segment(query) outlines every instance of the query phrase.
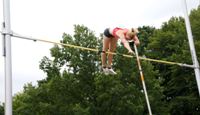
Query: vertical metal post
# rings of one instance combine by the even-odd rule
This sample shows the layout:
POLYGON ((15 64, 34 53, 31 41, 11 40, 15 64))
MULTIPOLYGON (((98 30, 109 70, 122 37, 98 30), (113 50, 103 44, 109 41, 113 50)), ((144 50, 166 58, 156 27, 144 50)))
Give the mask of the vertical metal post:
POLYGON ((144 80, 144 78, 141 66, 138 54, 137 48, 135 44, 134 45, 135 52, 136 56, 137 62, 139 68, 141 80, 142 82, 143 88, 145 95, 145 97, 148 109, 149 113, 149 115, 152 115, 152 113, 149 101, 147 92, 146 87, 144 80))
MULTIPOLYGON (((2 31, 2 55, 5 57, 5 36, 2 31)), ((5 28, 5 23, 2 23, 2 30, 5 28)))
POLYGON ((194 67, 195 67, 194 69, 197 83, 199 94, 200 97, 200 72, 199 65, 196 54, 194 43, 192 33, 191 27, 188 14, 187 5, 186 0, 182 0, 183 2, 183 7, 185 19, 185 23, 188 37, 190 49, 191 54, 194 67))
POLYGON ((4 24, 3 32, 4 30, 3 38, 5 41, 5 49, 4 47, 5 51, 5 115, 12 115, 12 71, 11 54, 11 35, 9 33, 11 32, 10 19, 10 0, 3 0, 3 12, 4 22, 3 26, 4 24))
POLYGON ((199 7, 200 5, 200 0, 199 1, 199 7))

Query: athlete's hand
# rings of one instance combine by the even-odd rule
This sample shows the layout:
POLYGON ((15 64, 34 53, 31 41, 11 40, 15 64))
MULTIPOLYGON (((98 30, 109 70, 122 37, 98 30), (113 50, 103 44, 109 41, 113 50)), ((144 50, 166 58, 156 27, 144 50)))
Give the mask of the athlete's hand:
POLYGON ((131 50, 129 50, 128 53, 131 54, 135 55, 135 52, 131 50))

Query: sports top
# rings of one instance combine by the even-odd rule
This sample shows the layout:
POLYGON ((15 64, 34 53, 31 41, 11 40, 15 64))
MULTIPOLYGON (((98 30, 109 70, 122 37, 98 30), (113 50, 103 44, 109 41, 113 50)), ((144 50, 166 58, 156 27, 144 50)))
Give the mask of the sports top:
POLYGON ((122 30, 124 31, 124 36, 126 36, 126 34, 128 31, 128 29, 124 28, 124 29, 117 27, 113 29, 112 34, 114 37, 114 38, 119 39, 117 35, 116 34, 117 31, 122 30))

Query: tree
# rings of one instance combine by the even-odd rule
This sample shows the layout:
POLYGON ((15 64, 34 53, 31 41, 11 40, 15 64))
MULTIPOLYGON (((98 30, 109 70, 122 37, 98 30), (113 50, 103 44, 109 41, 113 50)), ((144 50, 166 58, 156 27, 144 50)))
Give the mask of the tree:
POLYGON ((200 21, 199 23, 200 17, 200 5, 198 8, 191 11, 190 18, 191 25, 193 36, 193 40, 194 38, 196 52, 198 60, 199 62, 200 60, 200 31, 199 33, 200 29, 200 21))
POLYGON ((141 43, 141 44, 138 49, 138 50, 140 53, 140 55, 146 55, 147 51, 148 53, 147 47, 150 42, 150 38, 151 38, 153 34, 156 29, 153 27, 145 26, 140 27, 138 29, 139 31, 138 36, 141 43))
POLYGON ((37 101, 37 97, 38 99, 37 94, 38 94, 36 89, 33 85, 32 87, 32 84, 26 84, 28 85, 24 86, 24 91, 23 93, 19 93, 15 95, 17 96, 14 96, 13 101, 13 113, 19 115, 17 114, 21 114, 26 115, 24 114, 34 115, 34 113, 33 112, 38 110, 38 106, 39 108, 37 101))
MULTIPOLYGON (((160 77, 165 80, 163 80, 162 86, 164 86, 164 93, 166 96, 165 100, 166 100, 170 109, 170 113, 173 114, 198 114, 199 112, 199 100, 197 86, 194 75, 194 71, 192 69, 188 68, 174 66, 168 65, 154 64, 157 69, 158 69, 160 73, 160 77)), ((163 60, 166 60, 178 62, 190 64, 192 64, 190 52, 187 37, 184 21, 184 19, 180 17, 179 18, 173 17, 168 21, 169 22, 164 23, 161 29, 156 30, 153 36, 152 36, 150 44, 148 44, 148 50, 150 51, 148 55, 150 57, 163 60)), ((197 10, 193 10, 191 13, 191 20, 192 28, 194 31, 195 46, 197 49, 197 55, 199 55, 198 50, 199 52, 199 40, 197 36, 200 33, 196 31, 200 31, 196 25, 198 25, 200 21, 197 15, 198 9, 197 10)))
POLYGON ((2 106, 0 102, 0 115, 4 115, 4 109, 3 104, 2 106))

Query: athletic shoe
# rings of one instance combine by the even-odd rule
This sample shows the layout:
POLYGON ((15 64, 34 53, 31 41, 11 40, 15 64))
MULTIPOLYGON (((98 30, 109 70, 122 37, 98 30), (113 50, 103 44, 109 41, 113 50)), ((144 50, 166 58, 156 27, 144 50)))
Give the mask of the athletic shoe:
POLYGON ((103 73, 106 75, 110 74, 109 73, 108 68, 102 68, 103 73))
POLYGON ((107 70, 109 74, 114 75, 118 74, 111 68, 108 68, 107 70))

